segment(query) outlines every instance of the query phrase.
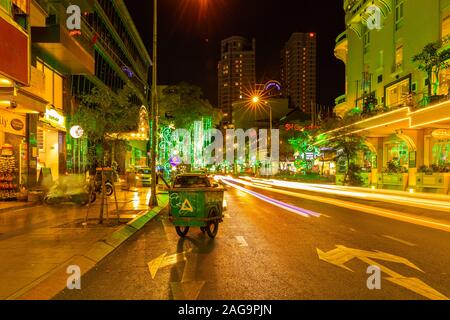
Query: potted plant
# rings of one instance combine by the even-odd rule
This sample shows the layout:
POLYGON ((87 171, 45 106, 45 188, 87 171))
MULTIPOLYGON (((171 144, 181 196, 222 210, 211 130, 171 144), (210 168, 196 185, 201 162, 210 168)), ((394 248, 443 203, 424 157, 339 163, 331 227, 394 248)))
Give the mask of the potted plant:
POLYGON ((450 172, 449 168, 445 166, 441 166, 434 164, 428 167, 424 165, 420 167, 416 176, 416 187, 418 191, 423 192, 429 192, 445 194, 449 194, 450 176, 450 172))
POLYGON ((386 189, 401 190, 405 191, 408 186, 409 178, 408 169, 403 166, 396 160, 392 160, 387 163, 387 166, 383 170, 378 176, 378 183, 381 187, 386 189))

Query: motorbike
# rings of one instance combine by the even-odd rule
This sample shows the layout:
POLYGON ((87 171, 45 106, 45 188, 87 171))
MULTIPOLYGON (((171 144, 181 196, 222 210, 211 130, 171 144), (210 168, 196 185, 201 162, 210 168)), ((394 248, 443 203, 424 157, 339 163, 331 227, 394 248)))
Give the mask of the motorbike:
POLYGON ((47 205, 58 205, 64 203, 74 203, 83 206, 89 204, 90 196, 89 189, 87 185, 70 185, 59 182, 56 182, 48 191, 44 198, 44 203, 47 205))
MULTIPOLYGON (((101 179, 95 178, 90 178, 93 180, 89 185, 89 199, 90 203, 91 203, 95 202, 97 198, 97 194, 101 195, 102 191, 102 183, 101 179)), ((114 191, 113 187, 113 183, 111 180, 107 179, 105 182, 105 195, 108 197, 112 196, 114 191)))

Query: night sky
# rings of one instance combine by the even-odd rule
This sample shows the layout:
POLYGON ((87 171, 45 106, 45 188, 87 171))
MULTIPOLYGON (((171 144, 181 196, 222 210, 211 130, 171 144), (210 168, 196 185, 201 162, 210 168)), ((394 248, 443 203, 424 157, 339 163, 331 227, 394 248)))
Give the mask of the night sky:
MULTIPOLYGON (((174 84, 184 81, 200 86, 212 104, 217 106, 217 66, 220 56, 220 41, 232 35, 241 35, 250 39, 255 37, 257 42, 256 55, 257 81, 262 83, 266 80, 279 79, 280 51, 293 32, 316 32, 318 36, 318 103, 330 106, 334 105, 334 99, 345 92, 345 71, 344 64, 335 58, 333 53, 336 38, 345 28, 342 1, 292 0, 159 0, 159 41, 158 78, 159 84, 174 84)), ((152 0, 124 0, 151 55, 152 44, 152 0)))

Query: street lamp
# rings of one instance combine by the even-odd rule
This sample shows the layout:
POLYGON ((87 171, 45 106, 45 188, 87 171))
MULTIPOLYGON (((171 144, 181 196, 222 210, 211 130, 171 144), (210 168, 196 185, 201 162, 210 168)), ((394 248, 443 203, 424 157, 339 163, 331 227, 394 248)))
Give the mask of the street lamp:
MULTIPOLYGON (((269 138, 271 141, 272 125, 273 120, 272 111, 272 107, 268 101, 266 99, 263 103, 265 104, 263 105, 269 108, 269 119, 270 125, 269 123, 270 131, 270 138, 269 138)), ((262 99, 260 96, 256 96, 256 95, 251 98, 252 103, 254 107, 259 107, 257 106, 261 105, 262 99)))
MULTIPOLYGON (((266 100, 263 101, 261 97, 257 95, 254 95, 251 99, 252 105, 257 108, 258 107, 262 104, 266 107, 270 108, 269 109, 269 138, 270 154, 272 154, 272 139, 273 119, 273 112, 271 104, 266 100)), ((270 168, 272 168, 272 158, 269 159, 270 163, 270 168)))

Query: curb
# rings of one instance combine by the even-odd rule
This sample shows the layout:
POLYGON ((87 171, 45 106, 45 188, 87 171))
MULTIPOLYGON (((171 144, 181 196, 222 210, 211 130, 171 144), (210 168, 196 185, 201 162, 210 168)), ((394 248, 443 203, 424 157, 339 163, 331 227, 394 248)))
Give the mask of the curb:
POLYGON ((12 295, 6 298, 6 300, 50 300, 66 288, 69 274, 66 271, 68 266, 75 265, 80 267, 81 272, 81 276, 87 273, 106 257, 121 245, 125 241, 145 226, 150 221, 160 213, 168 204, 168 197, 163 197, 159 194, 158 198, 161 205, 149 211, 145 214, 136 218, 112 233, 105 239, 97 241, 93 246, 82 255, 76 255, 67 261, 47 273, 30 284, 12 295))

